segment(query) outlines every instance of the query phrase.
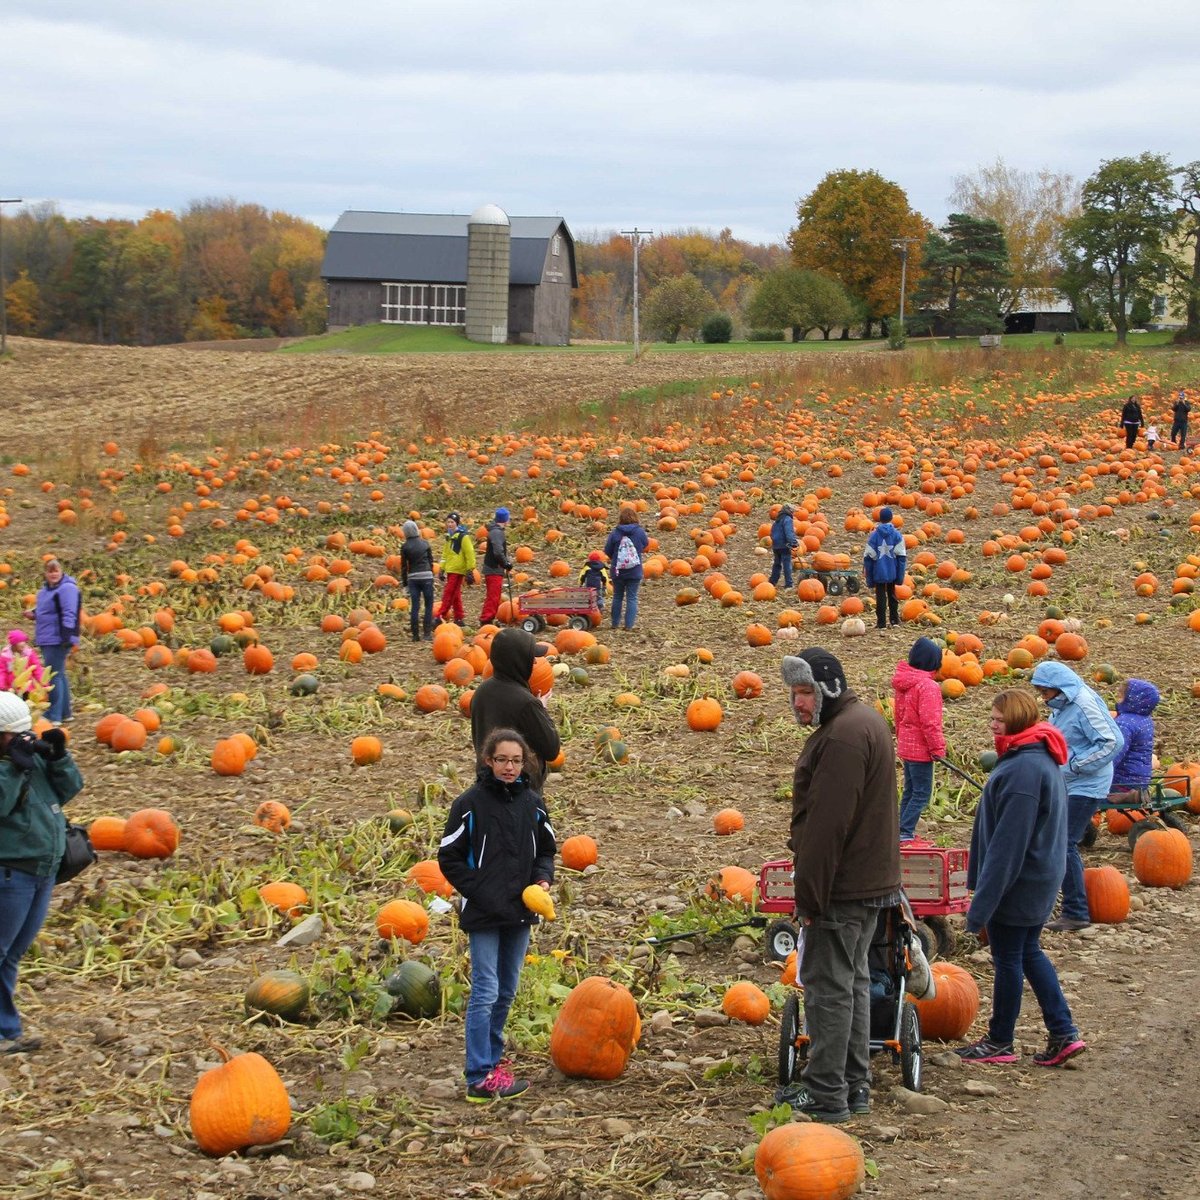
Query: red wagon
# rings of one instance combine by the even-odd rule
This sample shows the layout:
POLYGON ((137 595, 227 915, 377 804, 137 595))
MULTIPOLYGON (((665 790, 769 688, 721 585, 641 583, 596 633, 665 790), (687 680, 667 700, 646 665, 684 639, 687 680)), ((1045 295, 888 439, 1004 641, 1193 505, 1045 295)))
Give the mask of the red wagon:
POLYGON ((599 623, 600 613, 593 590, 586 587, 566 586, 531 591, 517 598, 515 621, 529 634, 538 634, 546 628, 548 616, 566 616, 568 627, 579 630, 585 630, 599 623))

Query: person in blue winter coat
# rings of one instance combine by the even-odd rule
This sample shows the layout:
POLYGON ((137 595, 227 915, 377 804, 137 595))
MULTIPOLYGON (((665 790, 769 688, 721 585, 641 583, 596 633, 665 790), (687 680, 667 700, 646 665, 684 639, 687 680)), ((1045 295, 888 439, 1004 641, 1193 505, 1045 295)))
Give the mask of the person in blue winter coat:
POLYGON ((965 919, 969 933, 985 930, 994 965, 993 1008, 986 1036, 955 1051, 968 1064, 1016 1063, 1015 1029, 1022 1002, 1023 983, 1027 980, 1038 1002, 1048 1033, 1047 1049, 1032 1056, 1036 1065, 1055 1068, 1084 1050, 1054 967, 1040 946, 1041 931, 1054 906, 1064 865, 1066 845, 1067 803, 1061 768, 1068 760, 1068 746, 1058 728, 1039 720, 1035 697, 1023 688, 1002 690, 993 701, 991 728, 998 759, 979 800, 972 831, 967 884, 974 894, 965 919))
POLYGON ((890 626, 899 626, 898 604, 894 586, 904 580, 907 567, 906 547, 902 533, 893 523, 893 511, 889 506, 880 510, 878 523, 869 537, 864 553, 863 569, 866 585, 875 589, 877 628, 881 631, 890 626))
POLYGON ((619 522, 607 537, 604 550, 611 566, 613 592, 611 615, 611 625, 614 630, 622 625, 626 631, 632 629, 636 621, 638 610, 638 595, 643 577, 642 556, 649 546, 649 536, 638 520, 636 510, 629 504, 620 509, 619 522))
POLYGON ((1035 669, 1030 681, 1050 710, 1050 723, 1060 731, 1067 742, 1068 758, 1061 768, 1067 792, 1067 862, 1062 884, 1062 906, 1060 916, 1046 927, 1058 931, 1077 930, 1091 924, 1083 878, 1083 865, 1078 846, 1094 814, 1111 790, 1114 761, 1124 747, 1124 737, 1101 697, 1074 672, 1060 662, 1042 662, 1035 669))
POLYGON ((592 551, 579 575, 579 584, 590 589, 594 596, 596 605, 600 613, 604 612, 605 597, 610 578, 603 554, 599 551, 592 551))
POLYGON ((799 540, 795 530, 794 509, 790 503, 783 503, 771 527, 770 537, 773 554, 773 565, 769 580, 772 585, 777 583, 782 573, 785 586, 790 589, 793 585, 792 564, 792 552, 798 546, 799 540))
POLYGON ((1152 683, 1138 679, 1128 679, 1121 686, 1118 696, 1116 723, 1124 739, 1124 746, 1113 762, 1112 793, 1121 793, 1148 788, 1151 777, 1155 735, 1153 713, 1160 701, 1160 693, 1152 683))
POLYGON ((57 726, 72 719, 72 702, 67 672, 69 654, 79 645, 81 614, 81 598, 78 584, 72 576, 65 574, 59 560, 51 558, 44 562, 44 583, 37 593, 34 608, 25 613, 26 618, 35 621, 34 639, 45 665, 53 671, 48 696, 50 702, 44 718, 57 726))

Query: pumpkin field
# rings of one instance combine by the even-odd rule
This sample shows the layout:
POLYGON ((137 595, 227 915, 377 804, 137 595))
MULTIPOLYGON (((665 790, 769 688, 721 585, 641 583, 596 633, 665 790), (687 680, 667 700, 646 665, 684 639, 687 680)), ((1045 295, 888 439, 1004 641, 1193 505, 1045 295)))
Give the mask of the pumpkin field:
MULTIPOLYGON (((141 1200, 337 1196, 723 1200, 851 1195, 1194 1197, 1200 1164, 1189 1113, 1200 1072, 1191 1020, 1200 973, 1200 894, 1191 876, 1200 786, 1200 453, 1123 448, 1116 417, 1130 393, 1162 429, 1179 386, 1200 403, 1200 355, 1176 350, 946 349, 736 355, 474 354, 363 358, 61 346, 18 339, 0 374, 8 434, 0 467, 0 610, 18 628, 49 552, 80 582, 86 617, 72 672, 71 747, 86 782, 69 815, 92 828, 100 862, 62 887, 22 973, 17 1002, 42 1051, 0 1057, 0 1196, 141 1200), (738 875, 785 856, 793 763, 803 744, 780 677, 780 658, 814 643, 837 653, 856 694, 890 716, 890 675, 918 635, 940 640, 950 759, 976 780, 988 769, 990 697, 1047 657, 1063 659, 1114 705, 1121 680, 1145 677, 1160 689, 1156 749, 1186 832, 1143 834, 1137 870, 1120 813, 1102 820, 1084 865, 1096 868, 1092 927, 1044 937, 1089 1050, 1061 1071, 1033 1068, 1044 1030, 1027 991, 1014 1067, 967 1067, 928 1035, 921 1097, 902 1092, 899 1066, 876 1059, 872 1111, 835 1131, 799 1123, 754 1157, 791 1110, 774 1108, 781 1010, 792 989, 747 918, 738 875), (468 706, 489 665, 480 586, 466 588, 467 626, 440 626, 432 642, 412 642, 398 559, 402 521, 416 519, 440 555, 444 514, 455 509, 477 534, 501 503, 512 511, 513 594, 571 582, 630 503, 652 537, 634 630, 548 628, 555 651, 533 671, 563 738, 544 793, 561 849, 551 919, 536 927, 508 1031, 526 1095, 488 1107, 464 1102, 462 1065, 468 957, 434 859, 450 802, 474 779, 468 706), (830 592, 813 572, 856 572, 879 506, 894 508, 909 547, 900 628, 878 634, 866 590, 830 592), (768 527, 783 500, 795 505, 798 585, 772 587, 768 527)), ((967 846, 976 791, 941 768, 921 832, 940 847, 967 846)), ((942 970, 981 992, 973 1038, 990 1012, 991 958, 959 923, 942 970)))

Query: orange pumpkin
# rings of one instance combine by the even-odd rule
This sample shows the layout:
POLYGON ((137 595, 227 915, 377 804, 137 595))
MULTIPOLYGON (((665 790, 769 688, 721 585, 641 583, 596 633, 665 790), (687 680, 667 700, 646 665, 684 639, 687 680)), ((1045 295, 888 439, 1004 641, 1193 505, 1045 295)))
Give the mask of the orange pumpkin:
POLYGON ((757 877, 751 872, 738 866, 728 866, 721 869, 707 886, 706 893, 710 898, 727 900, 749 904, 754 904, 757 887, 757 877))
POLYGON ((426 684, 419 688, 414 696, 414 703, 420 711, 428 713, 446 709, 449 703, 449 695, 445 688, 436 684, 426 684))
POLYGON ((1133 851, 1133 867, 1136 878, 1145 885, 1155 887, 1181 888, 1191 879, 1193 865, 1193 858, 1191 845, 1187 835, 1173 828, 1148 830, 1138 838, 1133 851))
POLYGON ((170 814, 161 809, 142 809, 133 814, 126 820, 124 850, 136 858, 167 858, 174 854, 179 844, 179 830, 170 814))
POLYGON ((258 675, 267 674, 273 669, 274 661, 271 651, 265 646, 261 644, 247 645, 243 653, 243 661, 246 671, 251 674, 258 675))
POLYGON ((1069 661, 1080 661, 1088 655, 1088 644, 1082 635, 1072 632, 1064 632, 1055 639, 1054 646, 1056 652, 1060 658, 1069 661))
POLYGON ((801 1123, 790 1122, 771 1129, 763 1138, 755 1152, 754 1169, 766 1200, 847 1200, 857 1192, 865 1180, 865 1161, 862 1149, 854 1139, 842 1131, 816 1122, 801 1123))
POLYGON ((716 834, 726 836, 744 829, 745 821, 743 814, 735 808, 725 808, 715 813, 713 819, 713 827, 716 834))
POLYGON ((1130 907, 1130 893, 1125 878, 1118 869, 1110 865, 1084 868, 1083 876, 1090 918, 1094 923, 1107 924, 1121 923, 1127 918, 1130 907))
POLYGON ((231 738, 217 740, 213 748, 210 759, 210 765, 216 774, 224 776, 235 776, 243 773, 247 761, 245 750, 241 743, 231 738))
POLYGON ((731 1019, 754 1025, 763 1024, 770 1012, 770 1000, 753 982, 743 980, 736 983, 726 990, 722 1002, 722 1011, 731 1019))
POLYGON ((575 835, 565 840, 560 849, 560 853, 563 865, 569 869, 582 870, 589 866, 597 863, 598 857, 598 847, 596 841, 588 835, 575 835))
POLYGON ((436 859, 428 859, 419 861, 409 868, 405 878, 415 884, 426 894, 435 894, 448 899, 454 892, 454 888, 445 877, 436 859))
POLYGON ((305 889, 299 885, 289 882, 279 881, 260 886, 257 893, 264 904, 291 918, 299 916, 303 907, 309 904, 309 896, 305 889))
POLYGON ((282 833, 290 826, 291 822, 290 810, 283 804, 277 801, 267 800, 260 804, 254 814, 254 824, 275 833, 282 833))
POLYGON ((139 721, 132 719, 123 719, 113 730, 110 744, 115 751, 133 751, 142 749, 146 745, 147 735, 147 728, 139 721))
POLYGON ((406 899, 396 899, 385 905, 378 913, 376 919, 376 926, 379 936, 386 940, 401 938, 414 945, 419 944, 427 936, 429 925, 429 916, 423 905, 406 899))
POLYGON ((372 764, 380 761, 383 753, 383 747, 379 738, 367 735, 361 735, 353 739, 351 745, 351 755, 353 763, 359 766, 372 764))
POLYGON ((88 830, 90 840, 97 851, 121 851, 125 849, 125 820, 114 816, 102 816, 93 820, 88 830))
POLYGON ((686 712, 686 720, 689 728, 695 731, 713 732, 718 728, 723 718, 723 709, 720 702, 710 697, 701 697, 692 701, 688 706, 686 712))
POLYGON ((737 673, 732 680, 732 686, 734 693, 739 699, 761 697, 764 684, 760 675, 752 671, 744 670, 737 673))
POLYGON ((963 968, 952 963, 938 961, 930 966, 936 986, 936 994, 932 999, 912 1000, 919 1011, 923 1036, 943 1040, 954 1040, 965 1036, 979 1011, 980 998, 978 986, 973 976, 963 968))
POLYGON ((220 1156, 255 1145, 268 1144, 279 1140, 288 1132, 291 1122, 290 1102, 284 1084, 271 1064, 256 1052, 231 1057, 220 1049, 225 1062, 201 1075, 190 1098, 189 1114, 193 1137, 206 1154, 220 1156))
POLYGON ((624 986, 607 978, 589 977, 573 988, 555 1019, 550 1042, 550 1056, 555 1066, 568 1077, 608 1080, 618 1077, 624 1070, 640 1035, 640 1021, 633 996, 624 986))

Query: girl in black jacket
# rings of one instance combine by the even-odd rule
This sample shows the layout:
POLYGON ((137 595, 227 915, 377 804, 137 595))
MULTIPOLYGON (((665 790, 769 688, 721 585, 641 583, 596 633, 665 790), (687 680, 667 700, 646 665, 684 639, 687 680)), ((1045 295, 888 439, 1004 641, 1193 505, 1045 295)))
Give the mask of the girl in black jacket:
POLYGON ((539 918, 523 904, 522 891, 532 883, 548 889, 554 875, 555 836, 541 797, 530 789, 524 766, 531 753, 523 737, 511 729, 496 729, 485 738, 477 782, 452 804, 438 854, 440 869, 461 896, 459 923, 468 934, 471 965, 471 989, 465 1020, 467 1100, 476 1103, 518 1095, 528 1087, 528 1081, 515 1078, 504 1056, 504 1027, 517 989, 533 923, 539 918))

